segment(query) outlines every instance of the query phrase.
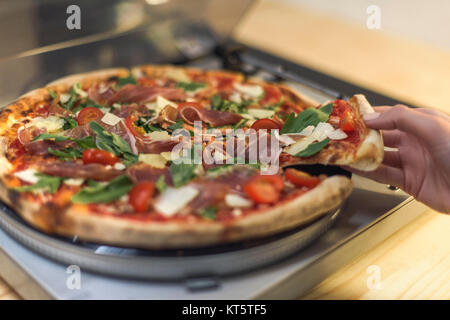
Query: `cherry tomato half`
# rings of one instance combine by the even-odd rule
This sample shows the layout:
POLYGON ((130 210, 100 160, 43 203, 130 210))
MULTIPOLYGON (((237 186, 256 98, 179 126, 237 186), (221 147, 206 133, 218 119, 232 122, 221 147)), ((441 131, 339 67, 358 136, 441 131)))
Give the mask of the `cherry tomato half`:
POLYGON ((276 129, 281 130, 281 128, 280 124, 273 120, 265 118, 266 119, 260 119, 256 121, 252 124, 251 128, 255 130, 265 129, 269 131, 269 133, 271 129, 276 129))
POLYGON ((299 187, 303 187, 314 188, 321 181, 320 178, 309 175, 309 174, 299 170, 297 170, 293 168, 289 168, 285 170, 285 174, 286 180, 287 180, 292 183, 296 186, 299 187))
POLYGON ((79 112, 77 118, 77 122, 80 126, 88 123, 92 121, 100 120, 104 115, 104 114, 100 109, 93 107, 86 107, 79 112))
POLYGON ((146 132, 141 128, 135 126, 135 124, 134 124, 137 119, 137 117, 133 115, 130 115, 126 118, 125 123, 126 127, 128 128, 133 135, 135 137, 141 139, 145 139, 144 133, 146 132))
POLYGON ((340 129, 344 131, 345 132, 350 132, 355 130, 355 122, 350 111, 349 110, 345 110, 341 117, 341 119, 339 125, 340 129))
POLYGON ((137 184, 133 187, 129 193, 129 202, 136 212, 145 212, 149 208, 154 191, 155 187, 154 183, 148 181, 144 181, 137 184))
POLYGON ((138 84, 142 86, 154 86, 156 85, 156 81, 152 79, 145 78, 141 78, 139 79, 138 80, 138 84))
POLYGON ((86 149, 85 151, 84 149, 82 156, 83 162, 84 164, 95 163, 106 165, 111 165, 115 164, 118 160, 117 156, 112 153, 105 150, 95 149, 86 149))
POLYGON ((282 177, 278 175, 258 175, 253 178, 243 186, 244 192, 254 201, 258 203, 265 204, 275 203, 279 199, 281 191, 284 185, 282 177))

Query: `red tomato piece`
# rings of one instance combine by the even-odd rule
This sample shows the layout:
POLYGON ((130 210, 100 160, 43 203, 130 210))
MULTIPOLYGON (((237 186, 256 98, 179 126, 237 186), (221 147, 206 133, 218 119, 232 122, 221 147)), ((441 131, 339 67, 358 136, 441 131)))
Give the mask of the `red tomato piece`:
POLYGON ((341 117, 341 119, 339 125, 340 129, 344 131, 345 132, 351 132, 355 130, 355 122, 350 111, 349 110, 345 110, 341 117))
POLYGON ((274 203, 279 200, 280 194, 282 189, 284 185, 282 177, 278 175, 258 175, 245 184, 243 187, 244 192, 255 202, 263 204, 267 204, 274 203))
POLYGON ((157 84, 155 80, 151 79, 144 78, 140 78, 139 80, 138 78, 138 84, 142 86, 156 86, 157 84))
POLYGON ((251 128, 255 130, 265 129, 270 131, 272 129, 276 129, 281 130, 281 127, 279 123, 273 120, 265 118, 266 119, 260 119, 256 121, 252 124, 251 128))
POLYGON ((104 114, 100 109, 93 107, 86 107, 79 112, 77 118, 77 122, 80 126, 88 123, 92 121, 100 120, 104 115, 104 114))
POLYGON ((265 96, 260 100, 260 105, 272 105, 280 102, 282 95, 281 91, 276 87, 274 86, 268 85, 264 87, 265 96))
POLYGON ((83 162, 84 164, 95 163, 106 165, 114 165, 118 160, 117 156, 112 153, 105 150, 95 149, 86 149, 85 151, 84 149, 82 156, 83 162))
POLYGON ((137 184, 133 187, 129 193, 129 202, 136 212, 143 212, 147 211, 150 205, 152 196, 153 196, 155 187, 154 183, 148 181, 144 181, 137 184))
POLYGON ((137 119, 137 117, 133 115, 130 115, 126 118, 125 123, 126 126, 134 136, 135 137, 141 139, 145 139, 144 133, 143 129, 141 128, 136 127, 135 124, 134 124, 137 119), (141 129, 143 132, 140 132, 141 129))
POLYGON ((312 176, 305 172, 291 168, 289 168, 285 170, 285 174, 286 180, 287 180, 295 185, 295 186, 300 187, 314 188, 321 181, 320 178, 312 176))

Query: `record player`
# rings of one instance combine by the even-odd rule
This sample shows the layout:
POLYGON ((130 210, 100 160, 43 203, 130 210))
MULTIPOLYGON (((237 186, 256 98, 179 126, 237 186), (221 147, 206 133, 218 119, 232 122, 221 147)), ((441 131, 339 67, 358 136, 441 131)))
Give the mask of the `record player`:
MULTIPOLYGON (((267 238, 227 245, 202 249, 157 251, 114 247, 44 234, 27 224, 7 206, 0 204, 0 275, 25 299, 212 299, 297 298, 335 271, 388 237, 423 212, 424 206, 400 190, 353 175, 354 190, 344 205, 306 226, 267 238), (80 287, 73 287, 68 283, 75 270, 80 271, 80 287)), ((257 76, 269 81, 283 82, 321 102, 338 98, 347 98, 356 93, 363 93, 372 104, 395 104, 400 102, 369 90, 343 81, 235 41, 231 37, 233 29, 252 4, 252 0, 158 0, 64 1, 40 0, 9 3, 1 12, 11 20, 16 16, 32 17, 33 22, 21 29, 25 36, 12 41, 12 45, 0 51, 0 102, 3 107, 22 94, 65 75, 112 67, 129 66, 150 63, 170 63, 208 69, 223 68, 242 72, 248 76, 257 76), (82 14, 81 29, 69 30, 66 25, 66 8, 73 4, 78 5, 82 14)))

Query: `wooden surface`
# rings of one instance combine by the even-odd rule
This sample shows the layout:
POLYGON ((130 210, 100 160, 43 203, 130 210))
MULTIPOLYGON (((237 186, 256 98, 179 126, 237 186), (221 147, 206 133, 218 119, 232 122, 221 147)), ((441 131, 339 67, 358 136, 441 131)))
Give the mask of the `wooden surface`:
MULTIPOLYGON (((239 27, 236 36, 239 40, 272 52, 330 74, 359 84, 405 101, 450 112, 450 53, 389 35, 379 31, 375 31, 306 9, 269 1, 261 1, 250 12, 239 27)), ((377 246, 328 278, 301 298, 312 299, 450 299, 450 217, 428 209, 423 215, 377 246), (375 273, 367 271, 371 265, 379 270, 380 288, 369 289, 367 283, 375 273)), ((0 299, 16 299, 20 298, 0 279, 0 299)))

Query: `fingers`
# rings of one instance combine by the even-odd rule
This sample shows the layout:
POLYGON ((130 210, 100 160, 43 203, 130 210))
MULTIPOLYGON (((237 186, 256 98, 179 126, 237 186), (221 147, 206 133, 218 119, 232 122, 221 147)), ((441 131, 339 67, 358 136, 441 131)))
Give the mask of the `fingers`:
POLYGON ((394 148, 399 146, 401 139, 402 135, 401 131, 397 130, 390 130, 386 131, 382 131, 383 141, 385 146, 394 148))
POLYGON ((400 153, 397 151, 385 151, 384 153, 383 164, 384 164, 391 167, 400 168, 402 167, 402 161, 401 163, 400 153))
POLYGON ((389 130, 393 130, 397 129, 408 133, 426 140, 434 138, 432 132, 436 125, 436 120, 434 116, 419 112, 405 106, 399 105, 389 108, 383 107, 375 108, 381 112, 371 113, 364 115, 364 120, 367 126, 374 129, 389 130))
POLYGON ((345 167, 345 169, 359 175, 376 181, 381 183, 395 186, 404 189, 404 174, 402 169, 393 167, 383 164, 376 169, 378 170, 368 172, 364 171, 360 171, 349 167, 345 167))

